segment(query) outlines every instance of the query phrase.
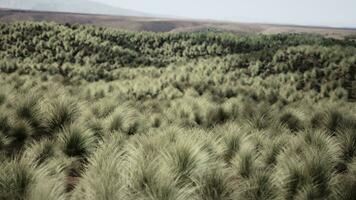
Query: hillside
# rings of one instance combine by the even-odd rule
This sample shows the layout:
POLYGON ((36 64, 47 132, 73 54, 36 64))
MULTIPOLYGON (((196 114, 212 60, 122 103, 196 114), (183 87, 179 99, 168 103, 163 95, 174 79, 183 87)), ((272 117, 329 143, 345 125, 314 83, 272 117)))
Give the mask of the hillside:
POLYGON ((218 31, 193 33, 188 32, 172 33, 135 32, 86 25, 28 22, 0 23, 0 200, 113 200, 117 199, 132 200, 289 200, 322 199, 333 200, 354 199, 356 182, 356 41, 352 39, 336 39, 307 34, 237 35, 218 31))
POLYGON ((323 27, 314 27, 300 26, 284 25, 262 24, 236 23, 217 21, 189 20, 161 18, 145 17, 127 17, 121 16, 99 15, 80 14, 57 12, 45 12, 4 9, 0 9, 0 21, 4 22, 27 21, 53 21, 59 23, 69 23, 88 24, 107 27, 111 27, 134 31, 172 32, 228 32, 241 35, 256 34, 267 34, 290 33, 301 33, 320 34, 327 37, 340 38, 347 36, 356 34, 356 29, 350 29, 333 28, 323 27))
POLYGON ((0 0, 0 7, 3 8, 17 9, 26 10, 45 11, 60 12, 83 13, 90 14, 102 14, 109 15, 130 16, 144 16, 148 15, 142 12, 125 9, 114 7, 89 0, 71 0, 69 1, 55 0, 0 0))

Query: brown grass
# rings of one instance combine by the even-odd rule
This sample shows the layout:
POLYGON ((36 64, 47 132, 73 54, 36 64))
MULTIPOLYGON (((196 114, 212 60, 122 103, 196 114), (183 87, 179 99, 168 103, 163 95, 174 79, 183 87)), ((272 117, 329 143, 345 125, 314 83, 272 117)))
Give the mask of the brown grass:
POLYGON ((193 32, 213 30, 225 31, 237 34, 266 34, 289 33, 305 33, 320 34, 328 37, 339 38, 356 34, 356 29, 344 29, 340 28, 318 27, 300 26, 286 25, 265 24, 251 23, 235 23, 219 21, 205 20, 173 19, 163 18, 141 17, 114 16, 110 15, 99 15, 74 13, 54 12, 32 11, 5 9, 0 9, 0 21, 3 22, 28 21, 52 21, 63 24, 67 23, 90 24, 100 26, 119 28, 127 30, 136 31, 170 32, 193 32))

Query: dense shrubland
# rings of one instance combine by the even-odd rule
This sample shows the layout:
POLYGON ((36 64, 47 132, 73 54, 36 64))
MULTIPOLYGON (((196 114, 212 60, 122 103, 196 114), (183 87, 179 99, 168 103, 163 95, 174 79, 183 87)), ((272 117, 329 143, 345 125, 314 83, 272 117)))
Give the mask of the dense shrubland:
POLYGON ((184 33, 174 34, 138 33, 88 26, 25 22, 0 25, 0 199, 30 200, 103 199, 195 199, 214 200, 259 199, 356 199, 356 108, 355 104, 356 56, 355 42, 351 40, 335 40, 312 35, 235 36, 221 33, 184 33))

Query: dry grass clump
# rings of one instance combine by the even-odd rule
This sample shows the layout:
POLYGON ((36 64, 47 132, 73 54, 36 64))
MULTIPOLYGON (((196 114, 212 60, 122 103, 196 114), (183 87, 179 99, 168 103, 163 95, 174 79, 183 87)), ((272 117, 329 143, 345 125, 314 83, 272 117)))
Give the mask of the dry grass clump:
POLYGON ((66 199, 66 196, 64 188, 63 179, 59 174, 52 175, 46 168, 36 168, 31 165, 28 161, 24 160, 13 159, 1 163, 0 174, 0 199, 8 199, 21 200, 25 199, 34 200, 43 200, 47 199, 62 200, 66 199))
POLYGON ((167 114, 171 121, 177 117, 181 124, 185 126, 196 126, 211 127, 217 124, 222 123, 227 120, 228 117, 221 106, 211 102, 205 98, 200 98, 196 99, 190 98, 184 98, 180 100, 175 102, 174 102, 167 114))
POLYGON ((75 122, 79 115, 79 109, 78 105, 75 101, 74 99, 63 98, 61 99, 57 99, 50 103, 47 111, 46 112, 47 115, 45 116, 44 125, 46 130, 46 134, 50 135, 54 135, 64 127, 69 125, 75 122))

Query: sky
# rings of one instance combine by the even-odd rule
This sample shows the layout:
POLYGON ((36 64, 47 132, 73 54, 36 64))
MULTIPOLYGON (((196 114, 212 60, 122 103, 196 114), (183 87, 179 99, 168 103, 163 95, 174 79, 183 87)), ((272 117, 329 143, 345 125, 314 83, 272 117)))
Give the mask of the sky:
POLYGON ((308 25, 324 26, 347 27, 351 27, 356 28, 356 0, 93 0, 95 1, 119 7, 137 10, 153 14, 191 18, 202 19, 210 19, 243 22, 278 23, 285 24, 308 25))

